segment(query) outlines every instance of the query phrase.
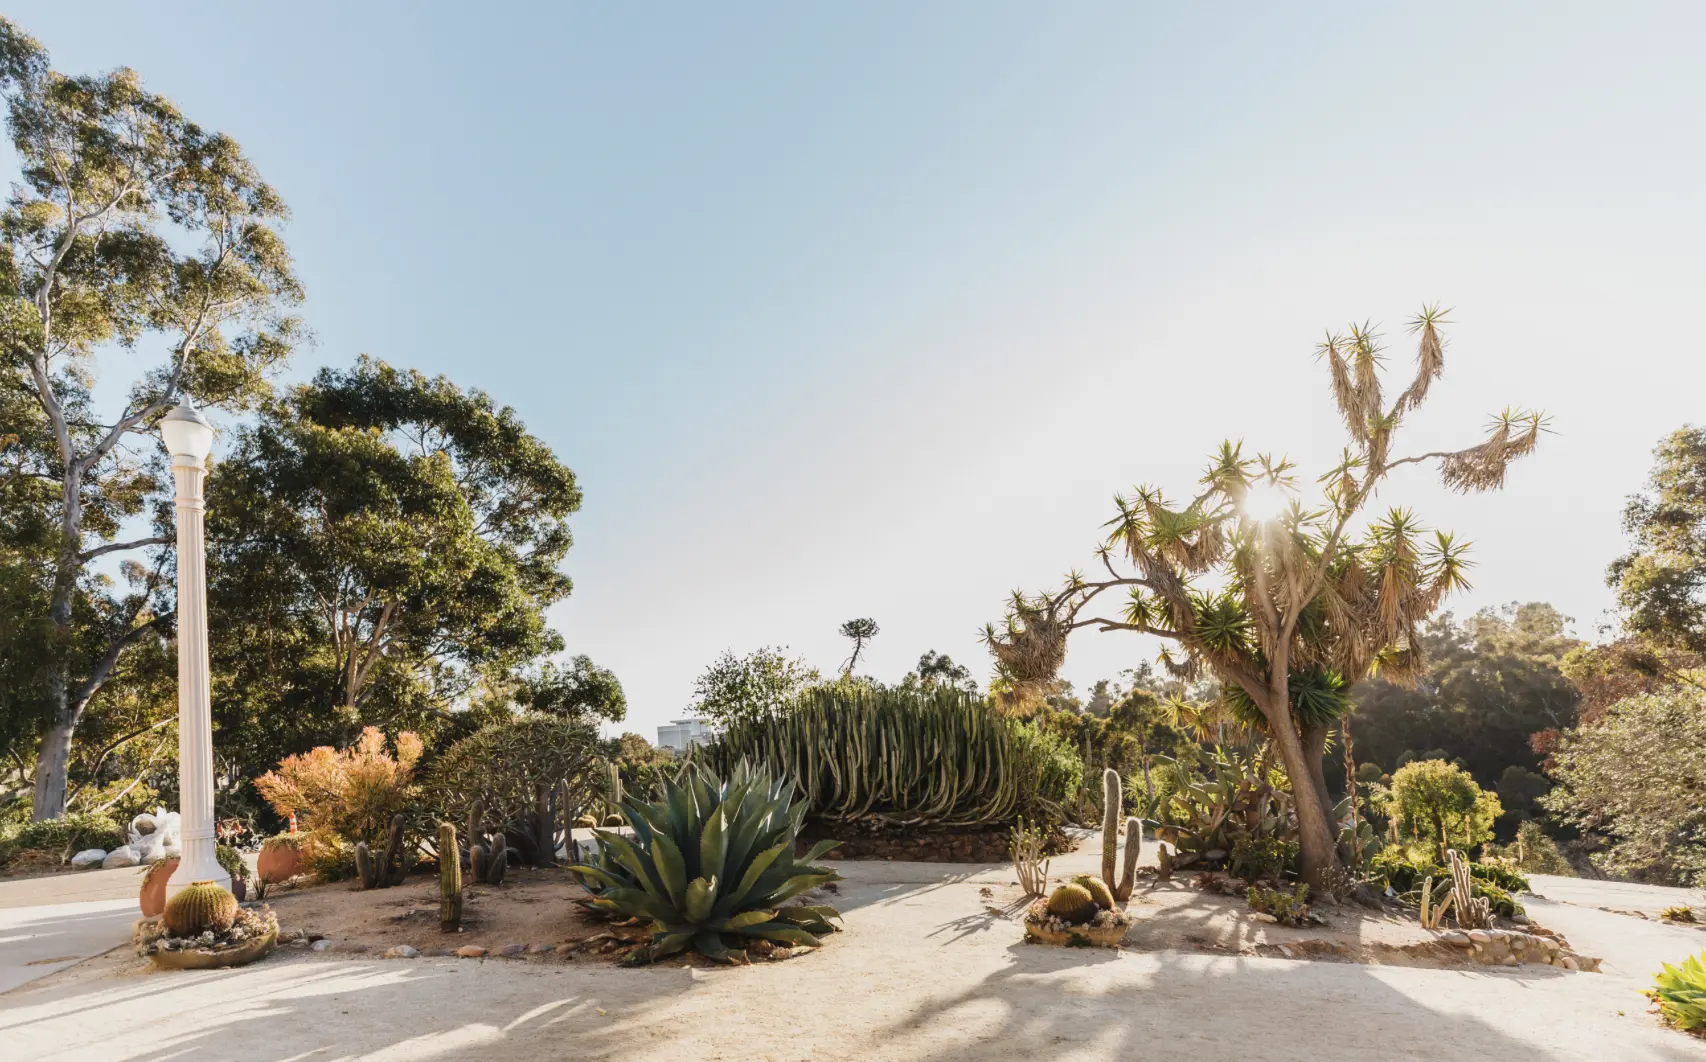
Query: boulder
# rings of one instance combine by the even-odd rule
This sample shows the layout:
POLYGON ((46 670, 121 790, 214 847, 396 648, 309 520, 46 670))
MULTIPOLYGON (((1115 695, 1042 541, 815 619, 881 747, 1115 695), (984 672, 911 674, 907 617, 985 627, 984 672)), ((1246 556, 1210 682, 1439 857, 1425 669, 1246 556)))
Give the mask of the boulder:
POLYGON ((70 863, 72 867, 80 869, 101 864, 106 858, 108 853, 104 849, 92 848, 78 852, 71 858, 70 863))
POLYGON ((481 958, 487 955, 487 949, 481 946, 470 945, 457 948, 455 952, 457 957, 464 958, 481 958))
POLYGON ((110 869, 137 866, 139 862, 138 854, 133 847, 126 845, 107 853, 101 864, 103 869, 110 869))

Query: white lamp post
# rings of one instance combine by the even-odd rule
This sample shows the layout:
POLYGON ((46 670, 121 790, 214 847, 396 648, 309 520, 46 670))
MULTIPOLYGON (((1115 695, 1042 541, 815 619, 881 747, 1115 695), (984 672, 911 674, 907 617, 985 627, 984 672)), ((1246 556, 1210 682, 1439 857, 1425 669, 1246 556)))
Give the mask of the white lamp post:
POLYGON ((179 865, 167 882, 166 893, 170 896, 192 882, 213 881, 229 889, 230 877, 217 862, 214 817, 209 660, 205 584, 203 477, 215 430, 186 397, 161 421, 161 432, 171 458, 176 489, 179 712, 180 749, 179 776, 182 855, 179 865))

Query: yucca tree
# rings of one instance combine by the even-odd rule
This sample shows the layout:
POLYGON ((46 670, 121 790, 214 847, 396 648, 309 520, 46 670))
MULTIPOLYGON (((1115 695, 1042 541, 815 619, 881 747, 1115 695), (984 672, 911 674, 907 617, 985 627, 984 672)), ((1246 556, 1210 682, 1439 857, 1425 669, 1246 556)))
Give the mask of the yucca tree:
POLYGON ((1388 403, 1382 392, 1383 347, 1368 325, 1328 337, 1319 347, 1349 439, 1339 463, 1317 478, 1318 498, 1303 499, 1290 461, 1245 453, 1241 443, 1224 442, 1202 476, 1199 493, 1178 503, 1147 485, 1115 500, 1116 512, 1098 556, 1105 579, 1073 573, 1058 593, 1013 596, 1003 628, 988 626, 985 636, 1001 674, 1018 685, 1050 682, 1064 662, 1068 633, 1082 627, 1156 635, 1168 643, 1161 662, 1182 678, 1208 671, 1219 677, 1227 708, 1265 733, 1278 749, 1294 790, 1304 875, 1317 888, 1330 885, 1339 859, 1321 762, 1329 729, 1349 708, 1348 686, 1376 671, 1391 681, 1412 682, 1423 667, 1417 630, 1450 592, 1467 587, 1465 545, 1444 532, 1428 532, 1409 508, 1394 508, 1369 520, 1363 512, 1394 468, 1436 462, 1446 486, 1462 492, 1499 489, 1510 463, 1534 450, 1547 422, 1541 413, 1509 409, 1494 418, 1488 438, 1466 449, 1394 456, 1392 440, 1408 414, 1420 405, 1444 367, 1443 312, 1430 306, 1409 324, 1419 338, 1416 372, 1408 387, 1388 403), (1090 608, 1116 588, 1127 594, 1123 610, 1111 614, 1090 608))

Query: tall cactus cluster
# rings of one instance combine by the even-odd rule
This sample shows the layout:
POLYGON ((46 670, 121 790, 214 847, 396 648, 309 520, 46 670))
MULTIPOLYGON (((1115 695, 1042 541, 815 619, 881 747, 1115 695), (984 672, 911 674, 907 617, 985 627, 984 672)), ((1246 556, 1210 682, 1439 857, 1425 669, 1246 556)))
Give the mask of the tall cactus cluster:
POLYGON ((1472 875, 1466 862, 1457 850, 1449 849, 1448 854, 1453 881, 1452 898, 1455 902, 1457 911, 1456 918, 1459 926, 1465 929, 1487 928, 1492 925, 1491 901, 1487 898, 1474 896, 1472 875))
POLYGON ((506 836, 501 826, 490 834, 482 833, 486 808, 483 800, 475 800, 470 807, 467 832, 469 847, 469 872, 476 882, 491 885, 501 884, 507 868, 509 850, 506 836), (480 838, 483 843, 476 843, 476 838, 480 838))
POLYGON ((376 859, 365 841, 356 845, 355 858, 358 877, 364 889, 385 888, 401 884, 407 872, 403 846, 403 838, 405 818, 401 813, 392 817, 384 848, 376 859))
POLYGON ((1110 768, 1104 771, 1104 801, 1102 877, 1117 903, 1123 904, 1129 899, 1135 884, 1136 866, 1141 853, 1142 830, 1140 820, 1135 817, 1124 818, 1125 843, 1123 869, 1116 884, 1115 872, 1123 807, 1122 783, 1118 772, 1110 768))

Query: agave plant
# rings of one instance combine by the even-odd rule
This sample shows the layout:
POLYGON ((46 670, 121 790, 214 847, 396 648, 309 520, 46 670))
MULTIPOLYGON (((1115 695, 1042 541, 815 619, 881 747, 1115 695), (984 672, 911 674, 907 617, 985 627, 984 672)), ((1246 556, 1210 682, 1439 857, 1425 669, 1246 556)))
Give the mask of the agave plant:
POLYGON ((1681 1029, 1690 1031, 1706 1029, 1706 952, 1701 955, 1691 957, 1678 966, 1663 963, 1663 970, 1654 976, 1655 987, 1645 990, 1648 996, 1656 1001, 1663 1016, 1681 1029))
POLYGON ((664 798, 655 804, 624 798, 620 812, 635 834, 632 839, 613 832, 594 831, 599 840, 598 861, 569 867, 593 895, 592 905, 611 912, 651 920, 652 938, 646 957, 654 959, 689 949, 720 963, 745 960, 745 946, 756 939, 798 946, 819 946, 819 936, 836 930, 829 920, 841 917, 834 907, 786 902, 811 889, 840 877, 833 869, 810 864, 839 842, 822 840, 801 858, 794 854, 807 805, 794 801, 794 783, 741 762, 724 782, 705 767, 690 763, 676 780, 664 779, 664 798))

